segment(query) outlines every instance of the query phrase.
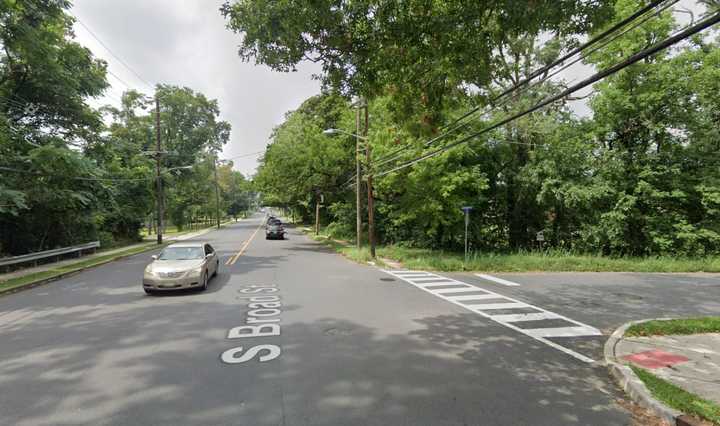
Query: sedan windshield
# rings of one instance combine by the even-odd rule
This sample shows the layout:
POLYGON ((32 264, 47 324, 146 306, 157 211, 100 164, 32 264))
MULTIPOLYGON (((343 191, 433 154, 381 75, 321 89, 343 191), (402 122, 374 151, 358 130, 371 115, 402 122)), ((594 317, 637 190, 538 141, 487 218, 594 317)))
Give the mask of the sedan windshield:
POLYGON ((202 247, 169 247, 162 251, 162 252, 158 258, 160 260, 188 260, 201 259, 205 256, 202 247))

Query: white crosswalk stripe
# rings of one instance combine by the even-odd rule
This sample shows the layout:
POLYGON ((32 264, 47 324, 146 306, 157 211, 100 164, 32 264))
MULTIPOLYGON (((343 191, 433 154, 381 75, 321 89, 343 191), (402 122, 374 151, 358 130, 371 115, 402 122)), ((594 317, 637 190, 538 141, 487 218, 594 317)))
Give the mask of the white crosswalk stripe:
POLYGON ((552 341, 547 338, 601 336, 600 330, 588 325, 533 305, 481 288, 453 279, 422 271, 404 271, 384 270, 384 272, 411 284, 420 289, 471 311, 546 344, 584 362, 591 363, 595 360, 552 341), (535 321, 545 321, 548 320, 560 320, 568 324, 555 327, 540 326, 535 328, 521 328, 516 323, 523 322, 524 327, 535 321), (463 295, 470 292, 477 293, 472 295, 463 295), (533 312, 519 312, 518 310, 529 311, 533 312))

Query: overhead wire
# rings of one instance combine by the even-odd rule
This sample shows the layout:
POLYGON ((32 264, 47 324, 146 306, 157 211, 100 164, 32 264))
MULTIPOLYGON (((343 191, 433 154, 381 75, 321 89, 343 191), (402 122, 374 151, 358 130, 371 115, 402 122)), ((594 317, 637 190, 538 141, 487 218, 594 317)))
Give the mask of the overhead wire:
POLYGON ((398 166, 374 175, 376 177, 380 177, 408 167, 447 151, 456 146, 466 143, 480 135, 488 132, 509 123, 544 107, 598 81, 623 69, 645 58, 669 47, 707 28, 720 22, 720 11, 692 25, 655 44, 632 55, 626 59, 600 71, 588 78, 570 87, 558 94, 548 97, 530 108, 505 118, 494 123, 457 141, 408 161, 398 166))
MULTIPOLYGON (((534 71, 530 75, 493 97, 487 105, 478 106, 473 108, 443 127, 444 133, 432 138, 424 143, 423 146, 428 146, 446 137, 455 131, 464 127, 469 124, 461 122, 483 109, 494 109, 498 106, 493 104, 526 86, 537 77, 542 75, 580 53, 596 44, 601 42, 606 38, 644 15, 648 15, 642 22, 607 41, 601 46, 605 46, 621 35, 643 23, 667 8, 678 2, 680 0, 658 0, 650 3, 579 46, 575 48, 548 64, 534 71), (657 6, 662 6, 658 11, 654 10, 657 6)), ((398 159, 397 154, 413 147, 406 145, 377 159, 375 163, 376 167, 398 159)), ((576 63, 586 56, 577 59, 562 69, 563 70, 576 63)), ((542 81, 548 78, 547 74, 542 81)))

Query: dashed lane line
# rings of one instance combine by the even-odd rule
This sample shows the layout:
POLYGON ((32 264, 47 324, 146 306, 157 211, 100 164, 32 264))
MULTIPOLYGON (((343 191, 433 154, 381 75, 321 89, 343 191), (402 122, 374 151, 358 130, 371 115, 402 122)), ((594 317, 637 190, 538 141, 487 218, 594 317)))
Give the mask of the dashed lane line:
MULTIPOLYGON (((385 270, 383 271, 435 296, 478 314, 511 329, 530 337, 586 363, 592 363, 596 361, 573 350, 547 339, 558 337, 578 337, 601 336, 601 331, 589 325, 576 321, 564 316, 524 302, 457 280, 430 273, 419 271, 405 271, 385 270), (544 321, 547 320, 562 320, 573 325, 568 326, 527 328, 520 328, 515 323, 522 322, 526 326, 534 321, 544 321), (471 292, 476 294, 462 294, 471 292)), ((492 281, 501 280, 492 276, 492 281)), ((515 286, 519 284, 510 283, 515 286)))

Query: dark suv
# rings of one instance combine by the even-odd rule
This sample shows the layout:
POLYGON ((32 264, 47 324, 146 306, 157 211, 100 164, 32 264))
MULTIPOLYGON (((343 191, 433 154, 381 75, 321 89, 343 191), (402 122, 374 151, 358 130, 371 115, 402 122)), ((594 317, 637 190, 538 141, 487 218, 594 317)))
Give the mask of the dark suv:
POLYGON ((279 223, 269 223, 266 227, 266 239, 279 239, 283 240, 286 232, 284 230, 283 226, 279 223))

